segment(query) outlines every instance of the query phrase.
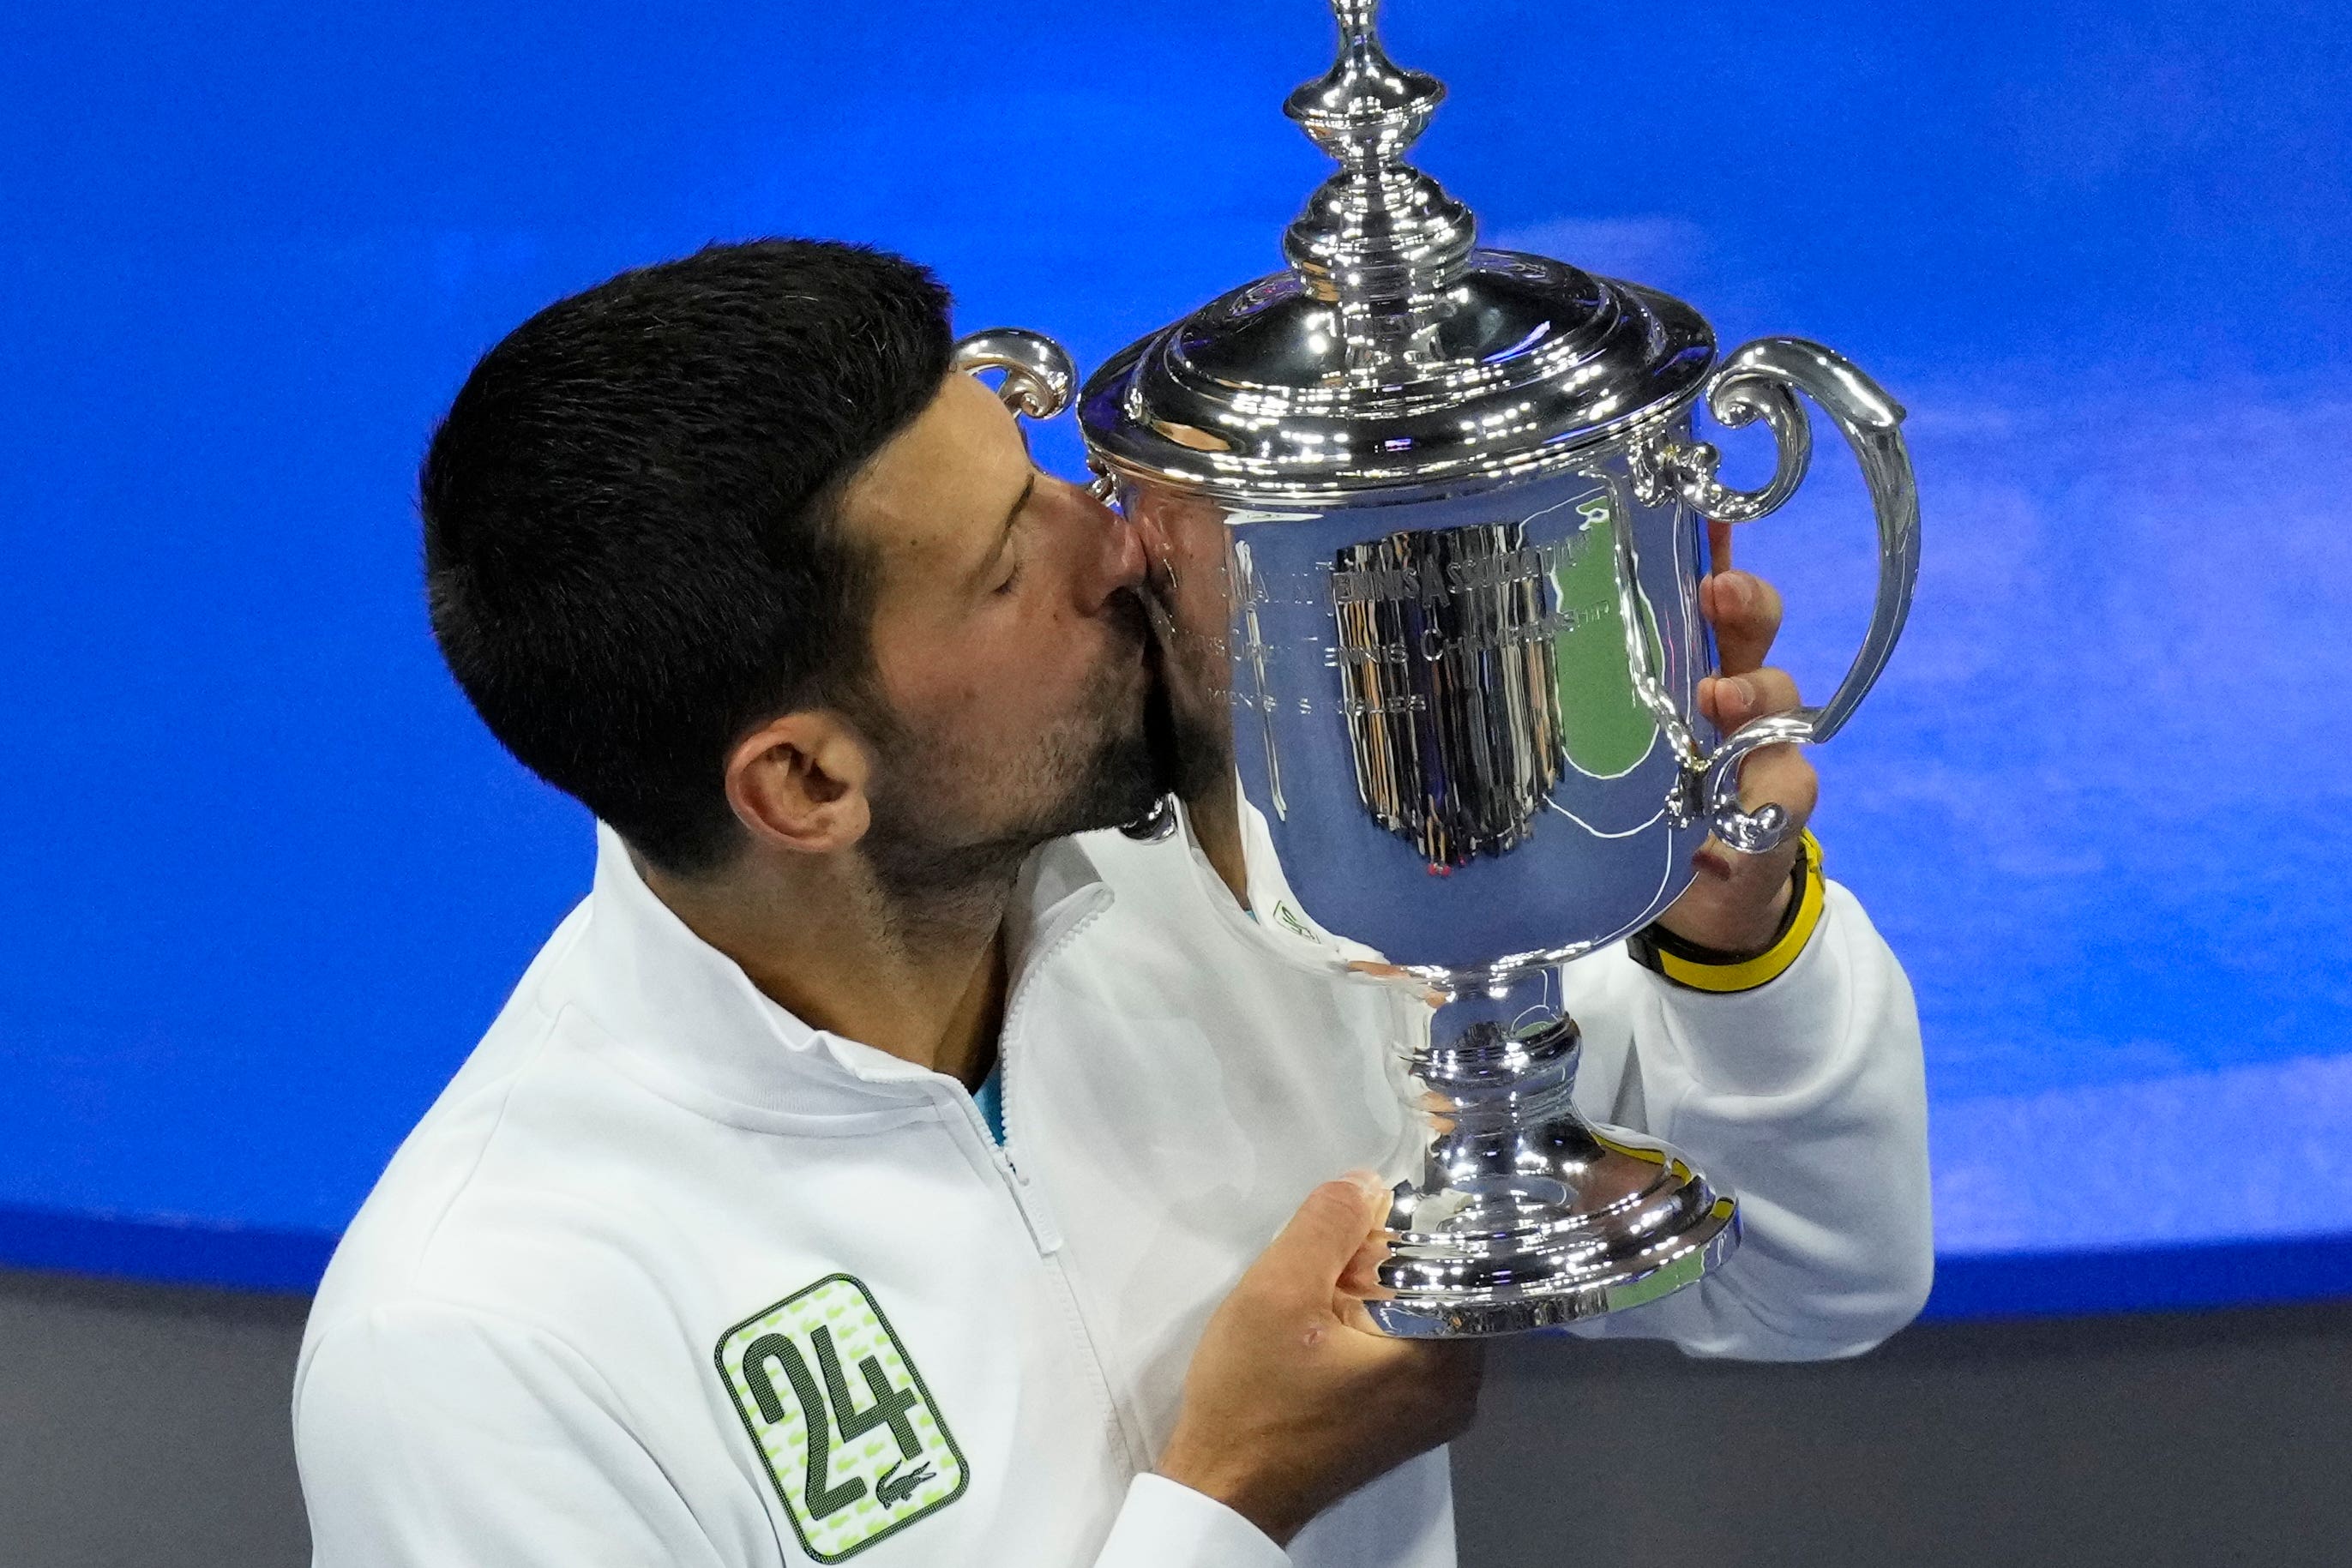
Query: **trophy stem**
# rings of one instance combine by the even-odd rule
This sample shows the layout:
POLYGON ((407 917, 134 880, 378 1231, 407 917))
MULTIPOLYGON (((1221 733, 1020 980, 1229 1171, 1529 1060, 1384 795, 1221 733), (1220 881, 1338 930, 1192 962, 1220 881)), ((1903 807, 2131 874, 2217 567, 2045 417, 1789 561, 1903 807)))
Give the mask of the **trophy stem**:
POLYGON ((1428 1040, 1410 1051, 1405 1067, 1424 1137, 1418 1176, 1397 1184, 1390 1223, 1391 1251, 1379 1276, 1393 1295, 1367 1306, 1383 1331, 1402 1338, 1477 1337, 1552 1327, 1638 1305, 1691 1283, 1728 1255, 1739 1238, 1736 1200, 1715 1187, 1670 1145, 1587 1121, 1572 1103, 1582 1039, 1574 1019, 1549 1005, 1552 970, 1459 989, 1435 1009, 1428 1040))

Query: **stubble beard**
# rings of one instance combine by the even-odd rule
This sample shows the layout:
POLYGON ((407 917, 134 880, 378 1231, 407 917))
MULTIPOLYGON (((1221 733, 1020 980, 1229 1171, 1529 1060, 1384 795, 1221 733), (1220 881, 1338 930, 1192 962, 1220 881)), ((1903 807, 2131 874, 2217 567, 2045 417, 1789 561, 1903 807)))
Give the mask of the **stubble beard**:
POLYGON ((1158 634, 1139 596, 1129 595, 1110 610, 1124 635, 1087 699, 1066 723, 1040 739, 987 793, 1040 802, 1011 821, 975 833, 948 804, 962 796, 968 782, 944 777, 956 767, 889 712, 860 716, 880 755, 869 794, 873 821, 862 847, 883 898, 898 922, 908 926, 972 925, 994 922, 1025 859, 1046 842, 1080 832, 1125 825, 1147 816, 1161 797, 1223 766, 1203 755, 1219 747, 1202 727, 1181 716, 1160 666, 1158 634), (1132 659, 1146 658, 1152 675, 1140 706, 1132 695, 1132 659))

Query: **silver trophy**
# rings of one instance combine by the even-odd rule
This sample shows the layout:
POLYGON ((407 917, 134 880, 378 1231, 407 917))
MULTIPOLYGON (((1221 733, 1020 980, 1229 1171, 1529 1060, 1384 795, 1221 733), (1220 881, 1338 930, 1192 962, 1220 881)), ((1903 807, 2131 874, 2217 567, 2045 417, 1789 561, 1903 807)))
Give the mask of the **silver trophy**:
MULTIPOLYGON (((1709 324, 1681 300, 1542 256, 1475 247, 1473 214, 1402 157, 1444 95, 1435 78, 1394 66, 1373 35, 1374 0, 1334 0, 1342 45, 1331 71, 1291 94, 1285 111, 1339 163, 1285 235, 1288 269, 1237 288, 1115 355, 1076 396, 1092 464, 1160 557, 1172 623, 1165 674, 1176 700, 1210 715, 1307 916, 1352 946, 1330 960, 1361 982, 1406 985, 1426 998, 1428 1028, 1395 1043, 1421 1145, 1416 1171, 1397 1186, 1377 1322, 1398 1336, 1487 1335, 1560 1324, 1648 1301, 1697 1280, 1738 1242, 1736 1199, 1660 1141, 1589 1123, 1571 1104, 1580 1030, 1560 1006, 1559 966, 1644 926, 1685 890, 1706 837, 1750 852, 1778 844, 1790 827, 1778 809, 1742 810, 1738 763, 1759 746, 1829 739, 1871 688, 1904 626, 1916 567, 1917 504, 1897 405, 1853 364, 1816 343, 1767 338, 1719 359, 1709 324), (1811 437, 1801 391, 1843 433, 1867 478, 1880 539, 1876 604, 1864 643, 1830 701, 1717 735, 1696 709, 1696 685, 1716 658, 1697 602, 1706 521, 1748 522, 1780 507, 1806 476, 1811 437), (1777 472, 1760 490, 1728 488, 1692 423, 1699 401, 1727 426, 1763 421, 1777 439, 1777 472)), ((965 340, 962 363, 1005 370, 1005 396, 1033 416, 1064 406, 1074 378, 1066 354, 1035 334, 1002 330, 965 340)))

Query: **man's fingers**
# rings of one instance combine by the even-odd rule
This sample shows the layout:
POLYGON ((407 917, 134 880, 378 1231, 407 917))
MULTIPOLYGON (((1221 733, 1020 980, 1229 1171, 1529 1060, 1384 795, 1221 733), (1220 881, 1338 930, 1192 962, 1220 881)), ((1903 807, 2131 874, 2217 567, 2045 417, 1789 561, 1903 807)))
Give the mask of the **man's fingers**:
POLYGON ((1385 1299, 1393 1293, 1380 1283, 1377 1270, 1389 1256, 1390 1246, 1384 1230, 1375 1229, 1369 1235, 1341 1272, 1337 1282, 1337 1290, 1345 1295, 1361 1300, 1385 1299))
POLYGON ((1818 801, 1818 775, 1800 747, 1790 745, 1765 747, 1743 760, 1740 782, 1741 808, 1752 813, 1767 804, 1778 805, 1788 814, 1791 836, 1806 825, 1818 801))
POLYGON ((1778 591, 1763 579, 1744 571, 1718 570, 1700 581, 1700 608, 1715 631, 1720 669, 1725 674, 1742 675, 1760 667, 1769 653, 1781 622, 1782 603, 1778 591))
POLYGON ((1376 1228, 1385 1220, 1391 1196, 1374 1175, 1363 1171, 1315 1187, 1252 1270, 1273 1272, 1276 1283, 1320 1301, 1332 1291, 1376 1228))
POLYGON ((1484 1339, 1427 1339, 1391 1336, 1380 1330, 1360 1301, 1338 1297, 1334 1303, 1335 1316, 1362 1337, 1346 1336, 1333 1347, 1383 1380, 1415 1379, 1430 1388, 1461 1396, 1475 1406, 1486 1363, 1487 1343, 1484 1339))
MULTIPOLYGON (((1742 760, 1739 782, 1742 809, 1753 812, 1767 804, 1778 804, 1790 816, 1792 832, 1805 825, 1817 803, 1819 777, 1800 746, 1776 744, 1758 749, 1742 760)), ((1702 712, 1726 734, 1759 717, 1790 711, 1801 705, 1794 680, 1784 671, 1768 666, 1742 675, 1704 678, 1698 685, 1698 703, 1702 712)), ((1697 854, 1698 869, 1720 881, 1731 878, 1744 859, 1711 840, 1697 854)))
POLYGON ((1698 697, 1701 712, 1726 734, 1756 718, 1790 711, 1801 705, 1795 681, 1784 671, 1768 666, 1739 674, 1704 677, 1699 684, 1698 697))
POLYGON ((1386 1339, 1360 1299, 1342 1291, 1334 1291, 1331 1305, 1331 1312, 1345 1327, 1360 1334, 1381 1340, 1386 1339))

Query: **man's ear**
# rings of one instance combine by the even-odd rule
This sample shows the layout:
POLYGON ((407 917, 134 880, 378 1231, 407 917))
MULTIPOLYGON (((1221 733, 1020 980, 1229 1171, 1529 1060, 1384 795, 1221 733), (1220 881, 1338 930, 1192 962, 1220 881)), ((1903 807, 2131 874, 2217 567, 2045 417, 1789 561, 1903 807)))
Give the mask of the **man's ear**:
POLYGON ((864 740, 844 718, 826 710, 800 710, 780 716, 741 740, 730 756, 725 779, 727 797, 735 815, 757 841, 778 848, 818 855, 847 849, 863 838, 871 824, 867 787, 872 775, 872 757, 864 740))

